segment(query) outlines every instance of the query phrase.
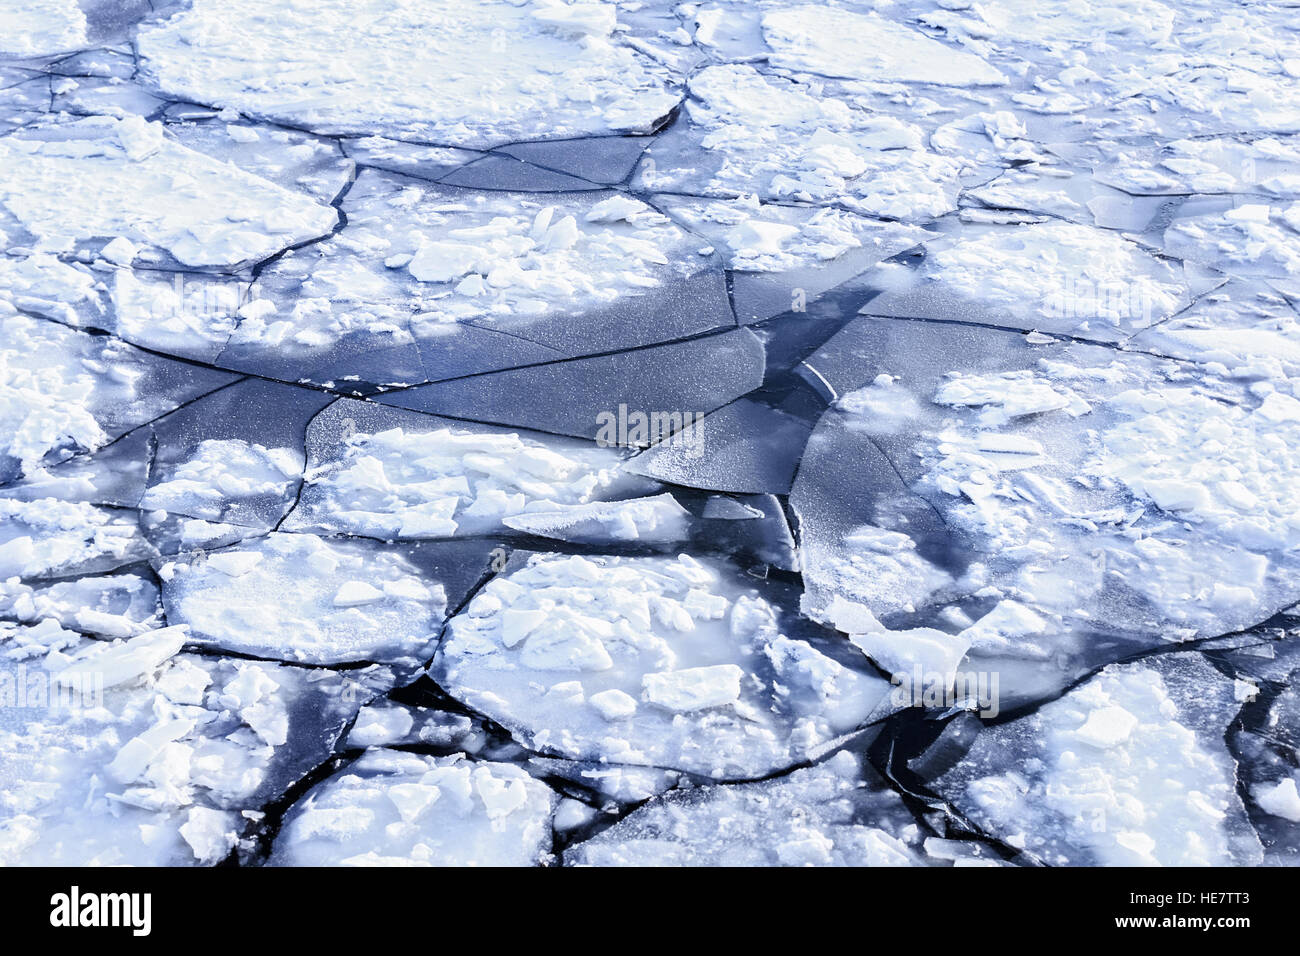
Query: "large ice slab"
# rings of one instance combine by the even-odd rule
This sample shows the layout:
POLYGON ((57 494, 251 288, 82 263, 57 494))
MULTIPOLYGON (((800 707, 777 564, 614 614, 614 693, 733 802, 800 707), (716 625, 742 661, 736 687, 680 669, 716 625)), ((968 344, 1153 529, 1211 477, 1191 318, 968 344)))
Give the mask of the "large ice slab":
POLYGON ((648 423, 638 428, 639 421, 665 415, 670 423, 706 414, 761 386, 765 370, 763 342, 746 328, 667 344, 566 361, 557 361, 430 384, 375 396, 377 402, 435 414, 606 441, 626 447, 639 447, 649 443, 648 423), (518 395, 527 393, 529 401, 520 403, 518 395))
POLYGON ((182 146, 166 136, 162 125, 138 118, 93 117, 58 126, 33 128, 0 139, 0 200, 8 214, 0 216, 0 226, 12 221, 45 248, 58 252, 93 239, 104 243, 121 239, 145 259, 224 269, 254 263, 286 248, 329 233, 339 220, 335 209, 182 146), (68 182, 94 180, 95 190, 68 190, 68 182), (155 201, 160 192, 168 196, 166 205, 155 201))
POLYGON ((848 667, 810 643, 781 633, 776 609, 725 564, 691 559, 516 555, 503 573, 489 581, 450 623, 431 674, 454 696, 505 725, 532 746, 572 757, 681 769, 716 778, 754 777, 797 762, 877 714, 887 687, 863 668, 848 667))
MULTIPOLYGON (((375 661, 398 663, 408 667, 431 656, 450 596, 442 581, 428 577, 409 555, 376 547, 371 541, 331 540, 308 534, 274 533, 212 552, 187 552, 163 563, 159 569, 169 621, 190 625, 194 643, 274 659, 315 664, 375 661)), ((459 599, 456 583, 451 589, 451 600, 459 599)))
POLYGON ((355 4, 348 0, 312 4, 198 1, 187 10, 139 32, 139 47, 146 66, 160 87, 170 94, 328 133, 372 133, 450 145, 485 146, 521 140, 611 132, 648 132, 678 103, 668 71, 619 42, 616 33, 618 9, 612 4, 540 2, 514 4, 491 0, 355 4))
POLYGON ((436 186, 403 176, 365 169, 341 204, 349 227, 335 237, 288 255, 261 272, 255 301, 240 309, 243 319, 219 357, 222 365, 288 377, 356 377, 382 385, 410 385, 533 363, 670 341, 734 325, 719 261, 702 251, 703 242, 644 202, 609 190, 545 195, 436 186))

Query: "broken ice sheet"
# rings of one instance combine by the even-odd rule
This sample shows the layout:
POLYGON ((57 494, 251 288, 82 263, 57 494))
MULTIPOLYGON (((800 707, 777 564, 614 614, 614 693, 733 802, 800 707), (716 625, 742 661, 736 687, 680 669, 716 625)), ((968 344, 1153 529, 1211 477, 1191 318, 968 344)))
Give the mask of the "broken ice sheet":
POLYGON ((1051 865, 1248 865, 1260 862, 1262 851, 1236 790, 1236 766, 1224 743, 1224 732, 1242 706, 1230 681, 1196 654, 1167 654, 1109 668, 1026 716, 983 729, 962 759, 930 785, 983 832, 1051 865))
MULTIPOLYGON (((608 4, 529 0, 267 3, 250 0, 0 0, 0 674, 120 649, 188 621, 187 647, 127 689, 96 720, 28 710, 42 768, 24 785, 0 755, 4 811, 35 806, 19 824, 0 823, 0 852, 70 863, 84 806, 96 862, 264 862, 274 840, 275 862, 997 862, 1026 834, 1044 838, 1018 862, 1176 857, 1170 827, 1132 825, 1111 844, 1095 841, 1065 754, 1098 758, 1086 776, 1195 825, 1189 855, 1288 864, 1299 846, 1292 671, 1297 425, 1300 41, 1288 6, 999 0, 824 6, 801 0, 608 4), (894 771, 911 759, 908 807, 984 727, 988 777, 1018 773, 1031 811, 983 807, 990 840, 941 838, 942 811, 909 816, 854 757, 881 727, 894 771), (1210 821, 1231 778, 1221 739, 1226 726, 1239 795, 1264 852, 1251 849, 1237 803, 1225 843, 1210 821), (608 445, 601 420, 623 414, 704 419, 608 445), (919 668, 941 693, 902 716, 883 677, 919 668), (712 578, 669 595, 661 579, 684 551, 712 578), (1198 652, 1181 687, 1150 654, 1198 652), (148 727, 184 709, 201 723, 176 739, 148 727), (1109 682, 1136 654, 1165 681, 1109 682), (1069 707, 1071 727, 1002 740, 1069 707), (1119 706, 1145 723, 1100 756, 1089 751, 1123 735, 1119 706), (1199 686, 1216 713, 1203 727, 1187 702, 1199 686), (988 706, 958 683, 984 676, 988 706), (1074 707, 1100 681, 1107 703, 1074 707)), ((954 809, 947 838, 976 821, 965 796, 942 790, 954 809)))
POLYGON ((67 457, 100 448, 131 429, 197 397, 236 380, 234 376, 151 355, 112 338, 95 336, 66 328, 54 322, 17 315, 5 315, 5 301, 0 299, 0 436, 0 481, 9 481, 67 457))
POLYGON ((763 343, 747 328, 666 344, 602 355, 548 363, 455 379, 377 395, 376 402, 438 415, 595 439, 621 414, 630 423, 630 415, 702 415, 726 404, 762 385, 765 368, 763 343))
POLYGON ((339 400, 313 421, 308 437, 308 469, 301 497, 283 529, 358 534, 385 539, 426 539, 509 533, 509 529, 547 534, 540 522, 591 521, 598 540, 637 541, 676 527, 679 535, 684 515, 679 506, 648 497, 659 485, 622 469, 626 451, 570 439, 460 422, 364 402, 339 400))
POLYGON ((502 724, 533 747, 570 757, 688 770, 712 778, 752 778, 798 762, 878 714, 888 687, 865 668, 845 665, 811 643, 780 633, 777 610, 725 563, 710 560, 518 554, 451 620, 430 674, 449 693, 502 724))
POLYGON ((139 31, 139 49, 146 70, 166 93, 326 133, 376 134, 450 146, 483 147, 527 139, 611 132, 649 132, 677 103, 670 72, 623 44, 616 33, 618 9, 612 4, 568 5, 551 0, 520 4, 489 0, 385 3, 330 0, 307 8, 266 6, 254 0, 198 0, 188 10, 139 31))
POLYGON ((147 488, 140 501, 141 510, 155 511, 269 531, 278 526, 295 502, 305 462, 303 450, 309 422, 333 400, 321 392, 247 379, 209 395, 151 424, 150 430, 155 449, 147 488))
POLYGON ((22 230, 46 250, 61 251, 87 239, 120 237, 142 248, 159 262, 228 269, 259 261, 290 246, 328 234, 339 220, 335 209, 185 147, 169 138, 161 125, 133 116, 124 119, 92 117, 58 125, 26 129, 0 139, 0 198, 6 211, 0 215, 0 228, 22 230), (96 183, 93 191, 67 189, 68 181, 96 183), (165 205, 154 201, 159 193, 169 197, 165 205))
POLYGON ((551 817, 558 795, 514 764, 471 760, 462 755, 438 757, 374 748, 308 792, 286 815, 268 863, 274 866, 421 866, 527 866, 546 861, 551 847, 551 817))
POLYGON ((7 865, 173 865, 218 863, 236 849, 245 854, 263 807, 324 758, 358 707, 392 680, 380 672, 341 674, 274 664, 178 654, 187 637, 184 627, 151 630, 122 642, 89 641, 49 620, 30 627, 0 624, 0 649, 10 659, 0 664, 0 756, 0 777, 7 798, 0 810, 0 860, 7 865))
MULTIPOLYGON (((804 612, 853 634, 931 623, 970 642, 971 656, 1040 661, 1003 682, 1003 694, 1038 693, 1056 665, 1095 666, 1147 646, 1247 628, 1296 600, 1290 540, 1295 525, 1290 486, 1297 474, 1286 436, 1299 402, 1283 388, 1264 383, 1248 390, 1192 367, 1091 346, 1033 345, 1014 333, 923 322, 862 319, 841 331, 835 346, 807 360, 844 394, 810 438, 790 500, 803 534, 804 612), (965 601, 961 614, 940 619, 944 607, 965 601)), ((903 654, 910 643, 904 633, 892 641, 903 654)))
POLYGON ((256 300, 241 309, 242 320, 221 357, 221 365, 288 377, 311 373, 316 379, 343 366, 379 384, 410 384, 672 340, 734 325, 719 262, 699 252, 703 243, 642 201, 610 191, 540 195, 443 187, 376 170, 363 170, 341 204, 349 227, 332 238, 282 258, 261 273, 256 300), (358 349, 400 352, 402 364, 376 379, 366 366, 339 361, 358 349))

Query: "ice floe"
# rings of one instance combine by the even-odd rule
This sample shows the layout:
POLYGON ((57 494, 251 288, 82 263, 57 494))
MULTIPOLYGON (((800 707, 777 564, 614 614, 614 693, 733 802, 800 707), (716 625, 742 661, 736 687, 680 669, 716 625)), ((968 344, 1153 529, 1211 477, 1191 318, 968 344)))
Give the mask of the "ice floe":
POLYGON ((540 863, 549 856, 552 834, 550 820, 558 795, 515 765, 466 759, 464 754, 441 758, 375 748, 307 794, 289 814, 274 845, 269 864, 297 866, 520 866, 540 863))
POLYGON ((1107 668, 1074 690, 1023 718, 983 730, 960 762, 936 781, 934 786, 982 830, 1050 865, 1246 865, 1259 862, 1262 852, 1236 790, 1235 766, 1223 743, 1224 731, 1241 707, 1232 683, 1195 655, 1174 654, 1107 668))
POLYGON ((432 673, 451 693, 507 726, 534 747, 576 757, 682 769, 717 778, 753 777, 799 761, 881 711, 886 688, 882 680, 830 657, 808 642, 781 632, 776 609, 728 568, 691 559, 516 555, 505 573, 491 579, 450 623, 432 673))
POLYGON ((232 4, 199 0, 187 10, 139 32, 139 47, 146 66, 162 90, 171 94, 325 132, 373 133, 451 145, 484 146, 526 139, 608 132, 647 132, 677 104, 670 73, 617 40, 617 9, 613 3, 567 4, 553 0, 515 4, 495 0, 377 3, 361 8, 349 0, 268 6, 247 0, 232 4))
POLYGON ((56 126, 34 128, 0 138, 0 200, 7 212, 0 214, 0 229, 12 226, 32 236, 39 248, 59 252, 94 239, 104 244, 122 237, 164 261, 194 266, 228 268, 255 262, 298 243, 330 233, 338 218, 334 209, 185 147, 168 138, 162 125, 137 118, 92 117, 56 126), (94 181, 94 190, 68 190, 68 181, 94 181), (156 201, 159 194, 168 196, 165 205, 156 201))
POLYGON ((168 619, 189 625, 194 643, 258 656, 315 664, 363 661, 412 662, 431 656, 448 599, 441 582, 427 580, 403 555, 381 552, 364 542, 326 540, 314 535, 277 533, 211 552, 183 553, 159 567, 168 619))

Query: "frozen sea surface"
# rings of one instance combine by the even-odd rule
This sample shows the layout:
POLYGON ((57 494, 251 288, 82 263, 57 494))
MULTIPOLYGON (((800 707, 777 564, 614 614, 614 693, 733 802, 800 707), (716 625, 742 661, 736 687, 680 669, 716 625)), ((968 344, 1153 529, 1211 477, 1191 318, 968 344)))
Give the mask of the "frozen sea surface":
POLYGON ((1300 860, 1300 26, 1288 5, 1228 2, 653 0, 0 0, 0 865, 1296 865, 1300 860))

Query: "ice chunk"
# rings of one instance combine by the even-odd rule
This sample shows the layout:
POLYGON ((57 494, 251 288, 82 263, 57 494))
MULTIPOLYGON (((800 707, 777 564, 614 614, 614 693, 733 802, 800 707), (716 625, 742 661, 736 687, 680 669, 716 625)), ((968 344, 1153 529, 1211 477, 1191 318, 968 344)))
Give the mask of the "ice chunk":
POLYGON ((161 567, 168 619, 189 624, 194 642, 250 654, 319 664, 361 660, 409 661, 430 655, 447 602, 442 583, 424 579, 419 570, 400 554, 377 550, 360 542, 328 541, 313 535, 276 533, 213 554, 258 557, 262 560, 237 578, 214 566, 203 553, 183 555, 161 567))
POLYGON ((675 712, 687 712, 733 704, 740 696, 740 683, 744 673, 737 665, 725 664, 646 674, 641 681, 646 698, 649 702, 675 712))
POLYGON ((512 764, 470 761, 463 756, 437 757, 372 749, 337 775, 318 785, 290 810, 274 846, 269 864, 281 866, 316 866, 327 865, 520 866, 541 863, 549 854, 551 838, 550 820, 557 798, 553 791, 512 764))
POLYGON ((189 630, 183 625, 151 631, 120 643, 92 645, 73 658, 53 676, 55 681, 68 686, 74 686, 92 676, 106 688, 130 682, 152 673, 163 663, 175 655, 186 642, 189 630))
POLYGON ((1272 815, 1281 817, 1295 823, 1300 823, 1300 795, 1297 791, 1296 777, 1286 778, 1272 786, 1265 785, 1257 787, 1254 792, 1255 799, 1261 808, 1272 815))

